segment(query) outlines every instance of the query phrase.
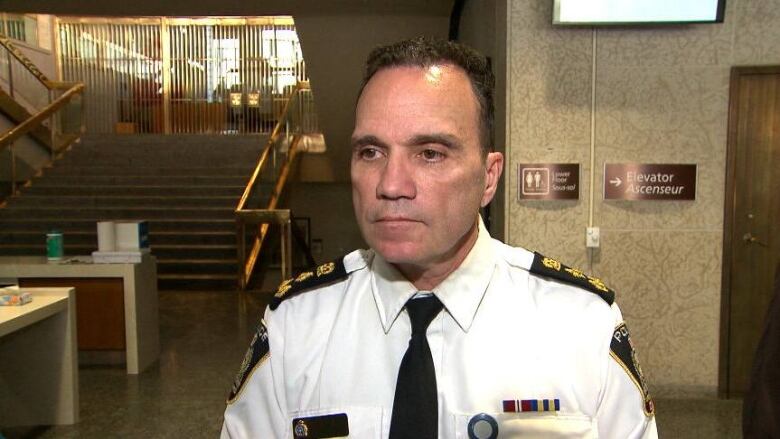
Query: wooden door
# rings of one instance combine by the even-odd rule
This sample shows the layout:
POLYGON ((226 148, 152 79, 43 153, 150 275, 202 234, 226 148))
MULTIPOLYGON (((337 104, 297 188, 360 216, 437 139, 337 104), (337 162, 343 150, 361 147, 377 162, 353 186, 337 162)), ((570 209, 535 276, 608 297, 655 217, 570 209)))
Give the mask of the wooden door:
POLYGON ((723 295, 721 321, 720 394, 729 397, 739 397, 747 390, 755 350, 764 328, 767 309, 772 296, 773 274, 780 257, 780 67, 736 67, 732 69, 730 99, 726 197, 724 223, 723 295))

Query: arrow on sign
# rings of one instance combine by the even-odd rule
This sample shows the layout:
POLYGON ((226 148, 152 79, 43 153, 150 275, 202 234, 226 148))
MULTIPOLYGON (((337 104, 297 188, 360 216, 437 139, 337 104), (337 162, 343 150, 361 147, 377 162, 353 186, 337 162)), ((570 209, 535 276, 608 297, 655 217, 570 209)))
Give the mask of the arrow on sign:
POLYGON ((618 187, 622 184, 622 180, 618 177, 614 178, 615 179, 610 180, 610 183, 616 185, 614 186, 618 187))

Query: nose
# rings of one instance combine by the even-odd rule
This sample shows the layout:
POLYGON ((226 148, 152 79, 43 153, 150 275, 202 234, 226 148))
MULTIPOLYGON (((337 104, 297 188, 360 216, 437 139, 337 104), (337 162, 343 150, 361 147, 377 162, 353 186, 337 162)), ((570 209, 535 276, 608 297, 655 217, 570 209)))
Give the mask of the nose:
POLYGON ((377 186, 377 198, 382 199, 413 199, 416 195, 416 187, 412 170, 404 156, 400 154, 390 154, 382 171, 380 179, 377 186))

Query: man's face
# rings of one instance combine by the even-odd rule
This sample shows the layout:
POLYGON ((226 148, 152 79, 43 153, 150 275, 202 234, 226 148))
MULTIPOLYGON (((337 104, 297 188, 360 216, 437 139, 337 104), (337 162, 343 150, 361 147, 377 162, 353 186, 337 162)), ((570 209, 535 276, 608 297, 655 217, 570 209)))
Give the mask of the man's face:
POLYGON ((470 246, 469 237, 475 236, 478 209, 488 203, 494 194, 502 162, 501 154, 491 153, 485 161, 480 153, 479 134, 479 105, 467 76, 460 68, 444 64, 423 69, 419 67, 394 67, 378 71, 366 85, 357 104, 355 128, 352 137, 351 175, 355 213, 362 233, 369 245, 391 263, 425 269, 457 257, 463 246, 470 246))

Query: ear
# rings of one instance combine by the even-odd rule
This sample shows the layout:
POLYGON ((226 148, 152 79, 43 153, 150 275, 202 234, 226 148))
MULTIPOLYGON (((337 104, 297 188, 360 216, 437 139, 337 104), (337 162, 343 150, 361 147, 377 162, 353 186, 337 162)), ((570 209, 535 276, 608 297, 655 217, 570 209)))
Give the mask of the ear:
POLYGON ((500 178, 503 170, 504 158, 502 153, 498 152, 489 152, 485 161, 485 187, 481 202, 481 207, 485 206, 492 200, 495 195, 500 178))

